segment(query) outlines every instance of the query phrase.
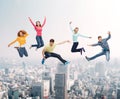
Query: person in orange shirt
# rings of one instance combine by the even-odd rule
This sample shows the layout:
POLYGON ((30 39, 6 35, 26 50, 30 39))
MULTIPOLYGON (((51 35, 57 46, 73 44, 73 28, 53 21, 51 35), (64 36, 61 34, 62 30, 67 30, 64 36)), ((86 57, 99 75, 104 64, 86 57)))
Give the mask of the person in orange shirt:
POLYGON ((27 51, 25 47, 26 42, 26 38, 28 35, 26 31, 24 30, 20 30, 17 35, 18 37, 12 42, 7 46, 9 47, 13 44, 17 42, 19 43, 19 46, 17 47, 13 47, 16 48, 18 52, 20 57, 23 57, 24 54, 27 58, 28 54, 27 51))

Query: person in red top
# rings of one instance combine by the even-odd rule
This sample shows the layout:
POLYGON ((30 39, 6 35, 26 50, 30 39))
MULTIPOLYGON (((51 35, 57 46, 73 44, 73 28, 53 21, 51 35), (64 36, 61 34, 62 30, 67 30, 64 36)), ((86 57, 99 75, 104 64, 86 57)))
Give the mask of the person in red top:
POLYGON ((34 24, 30 17, 29 16, 29 20, 34 27, 34 28, 36 31, 37 32, 36 37, 37 44, 31 45, 31 47, 29 48, 36 47, 36 51, 39 47, 40 48, 44 46, 44 43, 42 37, 42 29, 46 22, 46 18, 45 16, 43 24, 40 23, 40 21, 36 21, 36 25, 34 24))

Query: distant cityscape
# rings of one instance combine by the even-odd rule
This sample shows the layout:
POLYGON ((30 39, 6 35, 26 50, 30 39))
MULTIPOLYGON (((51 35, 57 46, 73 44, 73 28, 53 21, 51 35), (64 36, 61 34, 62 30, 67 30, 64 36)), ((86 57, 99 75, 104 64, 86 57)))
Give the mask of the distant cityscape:
POLYGON ((102 61, 87 62, 86 60, 80 59, 75 59, 67 66, 65 66, 57 60, 54 61, 50 60, 46 61, 45 65, 42 65, 40 61, 36 60, 26 61, 18 61, 15 59, 11 60, 6 58, 0 58, 0 99, 120 99, 120 63, 118 59, 114 59, 109 62, 110 63, 102 61))

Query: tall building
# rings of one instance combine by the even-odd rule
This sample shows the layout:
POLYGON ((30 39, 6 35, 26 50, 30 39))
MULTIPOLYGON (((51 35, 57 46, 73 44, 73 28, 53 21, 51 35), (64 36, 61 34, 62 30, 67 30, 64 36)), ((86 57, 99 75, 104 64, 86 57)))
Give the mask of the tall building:
POLYGON ((8 75, 9 73, 9 69, 7 68, 5 68, 5 74, 8 75))
POLYGON ((105 68, 103 63, 102 62, 98 62, 97 64, 96 62, 95 70, 99 75, 99 77, 104 77, 105 75, 105 68))
POLYGON ((67 86, 66 83, 67 85, 66 81, 67 83, 66 79, 66 75, 64 74, 56 74, 55 77, 55 99, 68 99, 67 96, 67 86))
MULTIPOLYGON (((53 79, 50 74, 50 72, 43 72, 42 75, 42 79, 43 81, 48 81, 49 83, 49 93, 52 94, 53 92, 53 84, 52 79, 53 79)), ((45 83, 46 83, 47 82, 45 82, 45 83)))
POLYGON ((43 84, 39 82, 37 83, 35 83, 32 85, 30 94, 32 94, 29 96, 36 98, 34 97, 38 97, 39 95, 40 99, 43 99, 43 84))

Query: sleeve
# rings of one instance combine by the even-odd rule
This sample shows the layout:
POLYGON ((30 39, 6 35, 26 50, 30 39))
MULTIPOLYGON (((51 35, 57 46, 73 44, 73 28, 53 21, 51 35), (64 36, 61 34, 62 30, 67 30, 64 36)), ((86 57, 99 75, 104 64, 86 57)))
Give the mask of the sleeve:
POLYGON ((73 30, 71 24, 69 24, 69 27, 72 32, 73 32, 73 30))
POLYGON ((106 41, 110 39, 111 38, 111 34, 110 33, 106 39, 106 41))
POLYGON ((11 45, 18 41, 18 38, 16 39, 9 44, 10 45, 11 45))
POLYGON ((94 44, 90 45, 92 46, 98 46, 100 44, 98 43, 94 44))
POLYGON ((79 33, 79 36, 85 38, 90 38, 87 36, 83 35, 79 33))
POLYGON ((45 25, 46 21, 46 17, 45 16, 44 21, 42 25, 42 27, 45 25))
POLYGON ((35 29, 36 26, 33 22, 31 18, 29 18, 29 20, 34 27, 35 29))

